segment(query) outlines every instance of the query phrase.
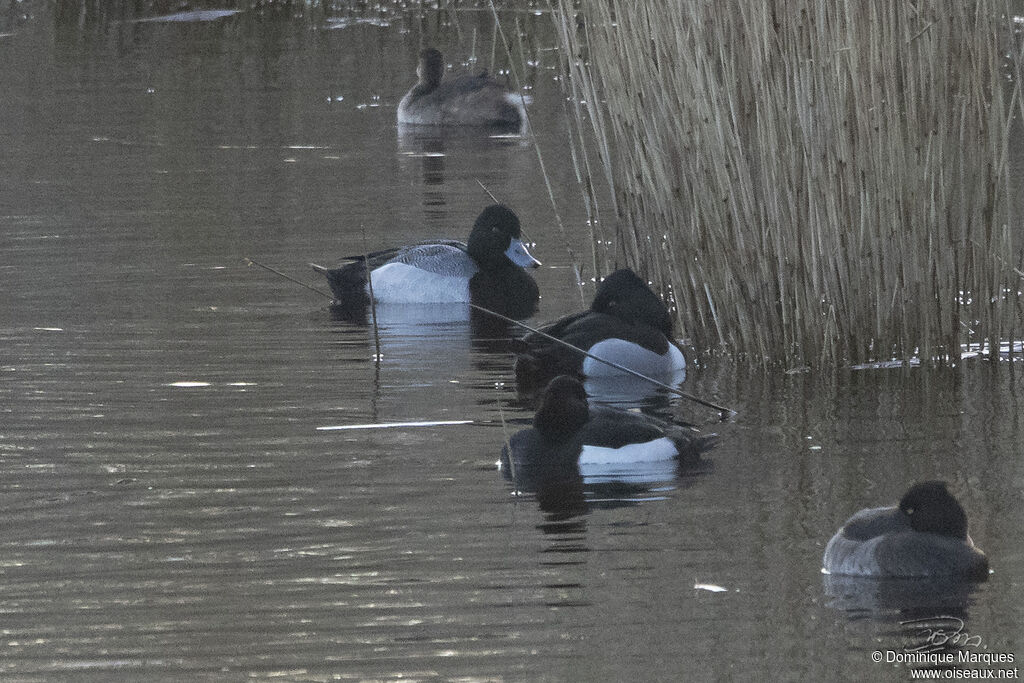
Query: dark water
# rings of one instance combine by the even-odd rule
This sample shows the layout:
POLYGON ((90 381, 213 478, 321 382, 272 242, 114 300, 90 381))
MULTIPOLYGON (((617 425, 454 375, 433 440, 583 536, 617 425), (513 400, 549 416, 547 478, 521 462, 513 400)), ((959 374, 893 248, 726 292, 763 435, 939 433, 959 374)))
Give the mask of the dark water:
POLYGON ((501 341, 473 335, 463 310, 438 311, 423 319, 392 310, 381 321, 381 358, 368 329, 333 319, 318 295, 242 261, 248 256, 322 287, 306 263, 437 236, 462 237, 487 198, 477 180, 518 211, 542 261, 540 321, 580 307, 569 254, 588 255, 590 242, 568 151, 549 18, 528 13, 504 16, 526 32, 533 125, 564 229, 559 227, 531 140, 461 136, 433 139, 397 132, 393 107, 408 86, 421 35, 461 62, 474 44, 482 66, 490 61, 493 20, 485 11, 451 15, 387 14, 387 26, 359 24, 338 28, 241 16, 216 21, 55 26, 52 20, 11 21, 0 42, 0 450, 0 678, 7 680, 387 679, 548 680, 909 680, 908 666, 870 661, 873 650, 900 652, 914 638, 908 618, 955 616, 980 640, 962 649, 1022 657, 1022 373, 1006 362, 971 361, 950 370, 861 370, 828 381, 809 375, 752 376, 719 359, 691 369, 684 389, 735 408, 739 415, 720 425, 704 408, 674 400, 660 408, 722 435, 710 469, 626 488, 587 484, 567 515, 530 495, 517 495, 495 466, 505 436, 531 418, 512 388, 510 358, 501 341), (857 508, 893 502, 914 479, 947 478, 970 514, 973 538, 992 558, 992 580, 976 588, 824 584, 819 559, 830 534, 857 508), (435 421, 469 424, 326 430, 322 427, 435 421))

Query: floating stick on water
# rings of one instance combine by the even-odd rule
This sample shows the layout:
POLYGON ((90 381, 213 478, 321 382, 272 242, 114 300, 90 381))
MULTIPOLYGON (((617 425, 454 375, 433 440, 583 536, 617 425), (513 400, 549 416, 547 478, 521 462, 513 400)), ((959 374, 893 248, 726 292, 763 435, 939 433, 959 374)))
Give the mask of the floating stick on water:
POLYGON ((443 426, 471 424, 473 420, 448 420, 446 421, 420 421, 406 422, 384 423, 374 423, 350 425, 334 425, 317 427, 316 431, 334 431, 355 430, 376 429, 443 426))
POLYGON ((247 257, 244 260, 248 266, 256 266, 273 273, 290 281, 325 297, 334 300, 333 296, 315 287, 282 272, 278 270, 247 257))
POLYGON ((479 178, 475 178, 476 181, 483 190, 490 198, 496 205, 501 203, 495 196, 484 184, 479 178))
POLYGON ((368 291, 372 325, 374 334, 375 348, 376 353, 375 360, 379 364, 381 360, 381 351, 379 331, 376 310, 376 302, 374 296, 369 259, 369 254, 366 248, 366 237, 365 226, 361 224, 361 228, 364 245, 364 255, 363 257, 368 291))

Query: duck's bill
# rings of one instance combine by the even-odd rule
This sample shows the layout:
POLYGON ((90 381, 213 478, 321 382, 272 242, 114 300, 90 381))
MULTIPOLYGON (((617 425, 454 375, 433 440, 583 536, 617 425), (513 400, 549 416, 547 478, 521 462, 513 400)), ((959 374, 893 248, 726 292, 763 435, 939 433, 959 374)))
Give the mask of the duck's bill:
POLYGON ((531 255, 521 240, 517 239, 513 239, 505 253, 506 257, 513 263, 521 267, 528 268, 535 268, 540 266, 542 263, 531 255))

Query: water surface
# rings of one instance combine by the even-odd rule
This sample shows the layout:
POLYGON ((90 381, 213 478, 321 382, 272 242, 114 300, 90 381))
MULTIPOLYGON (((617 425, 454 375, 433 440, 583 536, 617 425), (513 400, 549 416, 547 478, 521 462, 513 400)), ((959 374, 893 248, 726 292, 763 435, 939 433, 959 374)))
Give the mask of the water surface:
POLYGON ((460 310, 382 316, 379 354, 370 328, 335 319, 320 296, 243 261, 248 256, 325 289, 306 264, 432 237, 464 238, 487 197, 479 183, 517 211, 544 267, 536 274, 544 296, 535 323, 581 307, 572 258, 586 265, 590 237, 567 147, 552 33, 545 15, 517 14, 533 64, 525 73, 536 140, 398 131, 393 108, 409 84, 421 37, 461 64, 475 47, 480 66, 489 63, 493 20, 485 11, 326 24, 261 19, 244 13, 209 20, 69 25, 42 18, 12 24, 0 43, 0 288, 0 503, 5 521, 0 538, 0 673, 8 680, 386 679, 603 680, 909 680, 907 666, 871 662, 872 651, 902 651, 914 634, 899 622, 922 616, 958 615, 990 652, 1021 655, 1022 569, 1021 373, 1007 363, 974 359, 955 368, 845 371, 829 381, 807 374, 752 376, 723 359, 695 359, 683 388, 738 411, 725 423, 693 403, 661 397, 659 410, 721 434, 703 473, 666 472, 636 486, 587 485, 555 502, 516 492, 496 466, 505 436, 527 424, 533 413, 516 395, 502 328, 480 335, 460 310), (917 591, 882 585, 827 585, 818 568, 829 535, 856 509, 894 502, 912 480, 946 478, 970 514, 972 535, 993 561, 992 580, 978 587, 917 591), (328 427, 412 422, 460 423, 337 430, 328 427), (554 193, 557 216, 540 170, 538 146, 554 193))

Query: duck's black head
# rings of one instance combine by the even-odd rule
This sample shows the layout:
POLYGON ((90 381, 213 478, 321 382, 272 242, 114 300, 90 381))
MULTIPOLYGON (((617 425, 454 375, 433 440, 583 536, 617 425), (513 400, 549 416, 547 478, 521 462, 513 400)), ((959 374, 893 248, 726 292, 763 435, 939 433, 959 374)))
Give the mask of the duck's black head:
POLYGON ((917 531, 933 533, 963 539, 967 537, 967 517, 963 508, 947 489, 945 482, 937 481, 916 483, 904 494, 899 504, 900 511, 908 517, 912 528, 917 531))
POLYGON ((443 58, 441 52, 434 48, 426 48, 420 52, 417 70, 417 75, 421 84, 432 88, 437 86, 442 80, 444 69, 443 58))
POLYGON ((598 285, 591 311, 613 315, 634 324, 644 324, 655 328, 667 336, 671 336, 672 324, 668 310, 662 301, 633 270, 627 268, 614 271, 598 285))
POLYGON ((521 228, 519 219, 513 211, 504 205, 496 204, 485 208, 477 218, 467 243, 468 253, 484 270, 492 270, 512 266, 535 268, 541 263, 530 255, 521 239, 521 228))
POLYGON ((560 375, 550 382, 544 392, 541 405, 535 415, 533 426, 545 438, 555 442, 560 442, 572 437, 589 419, 589 409, 586 392, 582 384, 576 379, 567 375, 560 375))

